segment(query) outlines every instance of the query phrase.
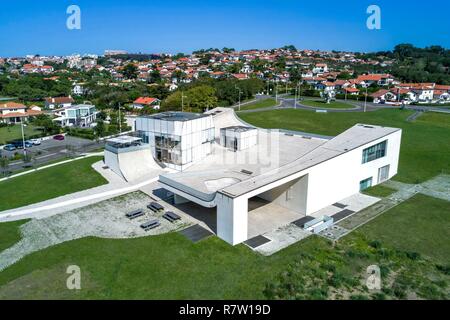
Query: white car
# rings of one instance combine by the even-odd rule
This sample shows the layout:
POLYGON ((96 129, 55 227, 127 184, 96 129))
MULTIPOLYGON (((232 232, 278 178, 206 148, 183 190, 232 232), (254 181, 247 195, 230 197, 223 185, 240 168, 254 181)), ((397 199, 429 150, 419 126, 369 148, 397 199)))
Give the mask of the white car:
POLYGON ((30 139, 30 142, 34 145, 40 145, 42 141, 40 138, 36 138, 38 139, 30 139))

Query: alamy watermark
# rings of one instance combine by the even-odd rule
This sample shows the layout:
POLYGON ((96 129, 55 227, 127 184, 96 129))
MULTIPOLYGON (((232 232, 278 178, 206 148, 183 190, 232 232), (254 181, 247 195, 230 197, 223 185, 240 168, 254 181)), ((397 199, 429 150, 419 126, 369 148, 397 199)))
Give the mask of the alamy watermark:
POLYGON ((69 16, 66 21, 66 25, 69 30, 80 30, 81 28, 81 10, 79 6, 77 5, 71 5, 67 8, 66 12, 69 16))
POLYGON ((70 275, 67 279, 66 281, 66 285, 69 290, 80 290, 81 288, 81 270, 79 266, 75 265, 71 265, 67 267, 66 273, 70 275))
POLYGON ((370 15, 369 16, 366 21, 366 25, 369 30, 380 30, 381 28, 381 10, 379 6, 377 5, 371 5, 367 8, 366 13, 370 15))

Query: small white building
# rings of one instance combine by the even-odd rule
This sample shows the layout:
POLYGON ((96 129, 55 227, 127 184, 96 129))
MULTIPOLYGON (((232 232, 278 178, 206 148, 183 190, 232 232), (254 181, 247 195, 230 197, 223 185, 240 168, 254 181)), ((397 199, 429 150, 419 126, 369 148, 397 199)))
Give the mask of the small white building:
POLYGON ((66 97, 53 97, 45 98, 45 108, 50 109, 58 109, 63 108, 70 107, 74 101, 72 97, 70 96, 66 97))
POLYGON ((231 127, 220 128, 220 145, 221 145, 231 150, 236 151, 247 149, 257 144, 257 129, 252 127, 244 126, 229 126, 231 127))

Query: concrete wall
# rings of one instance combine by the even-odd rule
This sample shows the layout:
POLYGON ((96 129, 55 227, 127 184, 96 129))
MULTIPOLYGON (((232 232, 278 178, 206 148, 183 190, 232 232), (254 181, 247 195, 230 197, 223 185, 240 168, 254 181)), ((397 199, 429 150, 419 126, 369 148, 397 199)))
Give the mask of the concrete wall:
POLYGON ((248 198, 242 197, 234 199, 218 193, 216 200, 217 204, 217 234, 220 238, 233 245, 235 245, 247 240, 248 236, 248 198))
POLYGON ((359 192, 359 181, 372 177, 372 185, 378 184, 378 169, 386 165, 390 165, 389 175, 389 179, 397 173, 400 147, 401 131, 397 131, 389 136, 376 140, 364 146, 355 149, 315 166, 309 170, 308 193, 306 214, 310 214, 349 196, 359 192), (381 158, 362 164, 362 157, 363 149, 384 141, 387 140, 387 149, 385 157, 381 158))

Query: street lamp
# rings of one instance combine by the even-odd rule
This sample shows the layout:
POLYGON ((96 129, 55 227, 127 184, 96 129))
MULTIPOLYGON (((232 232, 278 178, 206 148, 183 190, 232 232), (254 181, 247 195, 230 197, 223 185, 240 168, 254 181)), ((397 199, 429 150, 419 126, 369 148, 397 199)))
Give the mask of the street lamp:
POLYGON ((239 98, 238 102, 239 100, 238 107, 239 112, 241 108, 241 93, 242 93, 241 89, 236 86, 238 85, 235 85, 235 89, 238 90, 239 94, 238 95, 238 100, 239 98))
POLYGON ((294 109, 296 109, 297 101, 297 96, 298 86, 295 86, 295 90, 294 101, 294 109))
POLYGON ((118 114, 119 130, 119 134, 121 134, 121 104, 119 101, 118 108, 118 114))
POLYGON ((181 101, 182 103, 181 108, 182 113, 184 109, 184 98, 186 98, 186 97, 183 92, 182 90, 181 95, 181 101))
POLYGON ((366 112, 367 102, 368 89, 367 85, 366 87, 365 101, 364 104, 364 112, 366 112))
POLYGON ((26 145, 25 146, 24 131, 23 118, 21 118, 21 127, 22 139, 24 154, 24 158, 28 157, 27 156, 26 145))

